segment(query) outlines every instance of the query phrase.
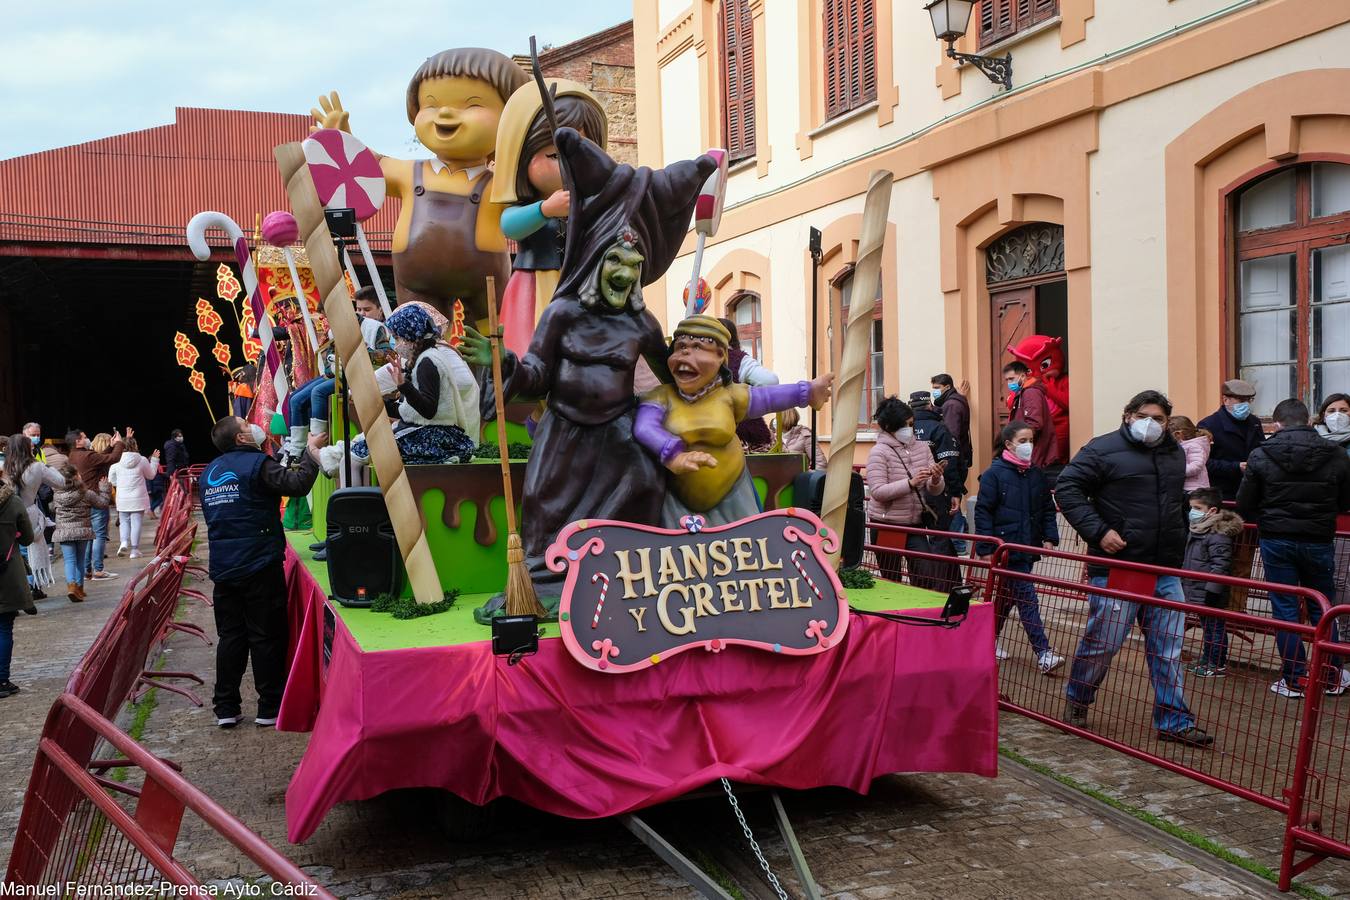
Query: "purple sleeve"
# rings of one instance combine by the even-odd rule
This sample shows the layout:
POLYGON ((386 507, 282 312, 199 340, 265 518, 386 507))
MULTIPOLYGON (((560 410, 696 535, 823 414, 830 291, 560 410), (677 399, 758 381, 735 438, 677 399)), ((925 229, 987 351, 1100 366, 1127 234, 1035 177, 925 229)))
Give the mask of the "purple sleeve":
POLYGON ((809 381, 800 381, 792 384, 753 386, 749 388, 749 400, 746 419, 759 418, 771 412, 778 412, 793 408, 809 406, 809 381))
POLYGON ((633 430, 634 436, 638 443, 658 458, 664 466, 676 455, 686 450, 686 443, 664 428, 665 411, 660 405, 653 403, 640 403, 636 414, 633 430))

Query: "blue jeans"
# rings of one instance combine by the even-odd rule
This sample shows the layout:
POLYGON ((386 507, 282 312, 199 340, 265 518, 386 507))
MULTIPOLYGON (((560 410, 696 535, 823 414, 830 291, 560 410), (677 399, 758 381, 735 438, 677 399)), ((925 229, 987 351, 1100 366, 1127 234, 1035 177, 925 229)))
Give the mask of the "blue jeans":
POLYGON ((292 427, 301 426, 308 427, 311 420, 316 419, 327 421, 329 413, 329 400, 335 392, 336 384, 335 379, 320 377, 312 379, 293 392, 288 399, 288 419, 292 427))
MULTIPOLYGON (((1183 694, 1183 671, 1180 663, 1185 616, 1182 612, 1089 593, 1090 612, 1087 627, 1074 656, 1066 692, 1068 701, 1085 706, 1092 703, 1113 659, 1137 620, 1145 636, 1146 660, 1155 697, 1153 723, 1160 732, 1176 732, 1194 726, 1194 719, 1185 702, 1183 694)), ((1185 597, 1178 577, 1163 576, 1157 578, 1155 597, 1181 602, 1185 597)), ((1108 579, 1103 576, 1089 579, 1093 587, 1105 587, 1108 579)))
POLYGON ((17 613, 11 612, 7 613, 0 613, 0 682, 6 682, 10 679, 13 644, 13 626, 17 613))
POLYGON ((93 540, 92 550, 89 555, 89 564, 94 572, 102 572, 104 568, 103 561, 104 553, 108 538, 108 532, 110 516, 110 509, 94 507, 91 511, 91 522, 95 536, 93 540))
MULTIPOLYGON (((1273 583, 1296 585, 1321 592, 1332 606, 1336 604, 1334 545, 1330 542, 1311 542, 1261 538, 1259 544, 1266 580, 1273 583)), ((1287 632, 1278 632, 1276 642, 1283 661, 1282 673, 1286 683, 1293 687, 1305 673, 1305 653, 1301 636, 1287 632)), ((1301 603, 1306 609, 1310 623, 1316 625, 1323 615, 1318 605, 1298 596, 1270 591, 1269 595, 1274 619, 1298 623, 1301 603)), ((1339 657, 1330 657, 1329 664, 1339 667, 1339 657)), ((1337 637, 1337 629, 1333 623, 1330 636, 1334 641, 1337 637)))
MULTIPOLYGON (((950 532, 968 533, 969 530, 967 520, 964 514, 964 502, 958 508, 951 520, 949 527, 950 532)), ((965 555, 970 544, 966 541, 953 539, 953 545, 956 553, 959 557, 965 555)))
POLYGON ((66 578, 67 582, 79 585, 84 583, 86 567, 90 545, 90 541, 62 541, 61 546, 66 578))
MULTIPOLYGON (((1040 615, 1038 598, 1032 582, 1015 579, 1009 579, 1006 583, 1006 589, 1012 601, 1017 606, 1020 622, 1037 657, 1051 648, 1045 633, 1040 615)), ((1007 567, 1015 572, 1031 573, 1033 564, 1028 560, 1011 560, 1007 567)), ((1000 634, 1006 618, 1007 608, 1005 604, 997 621, 996 630, 1000 634)))

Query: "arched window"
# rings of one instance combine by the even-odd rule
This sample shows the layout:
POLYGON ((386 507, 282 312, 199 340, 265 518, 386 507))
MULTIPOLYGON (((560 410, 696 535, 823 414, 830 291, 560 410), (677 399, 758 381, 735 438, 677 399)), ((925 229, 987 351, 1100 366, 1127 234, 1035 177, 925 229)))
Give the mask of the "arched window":
POLYGON ((750 291, 742 291, 729 301, 727 317, 736 325, 737 334, 743 350, 757 360, 763 361, 762 325, 760 295, 750 291))
POLYGON ((754 91, 753 28, 749 0, 724 0, 720 8, 720 19, 722 42, 722 87, 724 134, 729 163, 756 156, 754 91))
POLYGON ((1314 407, 1326 394, 1350 390, 1350 213, 1350 166, 1331 162, 1316 162, 1279 169, 1242 188, 1234 203, 1236 353, 1238 376, 1256 384, 1255 412, 1268 416, 1280 400, 1296 396, 1314 407))

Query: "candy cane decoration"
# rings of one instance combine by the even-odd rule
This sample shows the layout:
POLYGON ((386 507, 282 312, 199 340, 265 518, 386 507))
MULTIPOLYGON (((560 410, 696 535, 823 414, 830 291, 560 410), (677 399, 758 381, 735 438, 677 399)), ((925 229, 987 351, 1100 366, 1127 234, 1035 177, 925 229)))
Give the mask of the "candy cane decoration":
POLYGON ((592 575, 591 579, 592 585, 603 579, 603 584, 600 589, 600 593, 599 600, 592 621, 592 629, 597 628, 605 601, 610 582, 609 575, 598 572, 592 575))
POLYGON ((226 233, 232 244, 256 323, 268 370, 270 370, 279 410, 284 411, 286 407, 285 401, 289 387, 284 367, 273 339, 273 331, 260 290, 247 242, 239 225, 231 217, 216 211, 204 211, 195 215, 188 223, 186 233, 190 250, 198 260, 205 261, 210 258, 211 250, 204 233, 211 228, 218 228, 226 233))
POLYGON ((791 559, 794 565, 805 580, 817 599, 823 602, 823 596, 821 591, 803 566, 802 561, 806 556, 805 550, 797 549, 792 552, 791 559))

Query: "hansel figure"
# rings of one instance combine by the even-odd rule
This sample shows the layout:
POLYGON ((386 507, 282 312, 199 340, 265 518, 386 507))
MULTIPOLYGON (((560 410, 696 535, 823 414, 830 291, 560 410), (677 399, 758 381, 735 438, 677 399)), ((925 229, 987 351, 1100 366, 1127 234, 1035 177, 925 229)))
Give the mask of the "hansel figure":
MULTIPOLYGON (((645 307, 639 287, 658 279, 672 263, 690 221, 698 189, 717 163, 709 156, 674 163, 661 170, 618 164, 572 128, 557 130, 554 141, 569 169, 573 183, 565 259, 558 290, 539 321, 528 352, 522 358, 508 351, 502 364, 507 398, 547 400, 547 408, 536 431, 523 487, 522 535, 526 556, 540 601, 551 607, 560 595, 562 576, 548 571, 543 554, 563 526, 577 519, 606 518, 642 524, 657 524, 664 499, 664 472, 633 438, 634 369, 643 355, 660 378, 669 379, 662 326, 645 307)), ((487 338, 468 328, 461 351, 471 364, 488 366, 492 358, 487 338)))
MULTIPOLYGON (((502 176, 493 180, 492 202, 506 206, 501 215, 502 233, 518 243, 512 262, 512 272, 501 302, 504 347, 520 356, 527 352, 536 324, 558 285, 570 199, 564 188, 553 134, 536 85, 531 82, 517 90, 509 99, 501 116, 496 145, 496 170, 502 176)), ((573 128, 604 150, 607 142, 607 120, 598 99, 581 84, 564 79, 549 79, 550 88, 556 88, 554 106, 559 125, 573 128)))
POLYGON ((739 422, 802 406, 818 409, 829 399, 834 375, 830 372, 813 380, 784 385, 753 386, 734 382, 728 363, 730 332, 718 319, 701 314, 685 318, 674 331, 668 365, 675 384, 664 384, 643 395, 634 432, 638 440, 675 475, 663 509, 663 525, 677 528, 683 516, 697 512, 713 525, 727 524, 761 512, 736 429, 739 422))
MULTIPOLYGON (((528 79, 524 71, 506 55, 484 48, 457 48, 429 57, 414 74, 407 89, 407 114, 420 142, 435 156, 431 160, 403 160, 378 155, 388 194, 402 201, 392 243, 394 274, 399 303, 422 299, 449 316, 456 298, 462 301, 469 321, 486 321, 486 275, 505 285, 510 270, 499 219, 501 207, 487 199, 492 179, 487 163, 493 155, 499 120, 506 99, 528 79)), ((335 92, 319 99, 321 109, 310 110, 319 128, 350 130, 347 112, 335 92)))

